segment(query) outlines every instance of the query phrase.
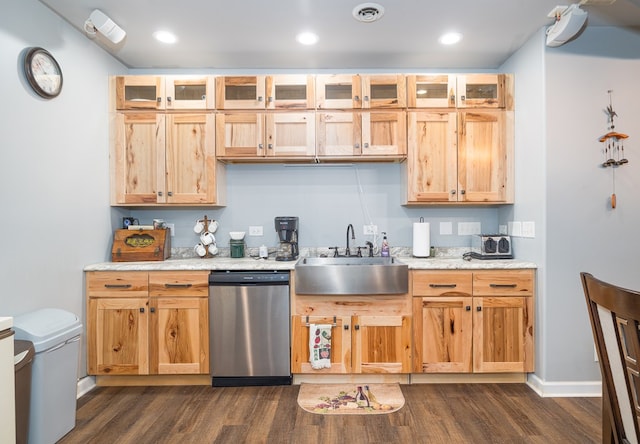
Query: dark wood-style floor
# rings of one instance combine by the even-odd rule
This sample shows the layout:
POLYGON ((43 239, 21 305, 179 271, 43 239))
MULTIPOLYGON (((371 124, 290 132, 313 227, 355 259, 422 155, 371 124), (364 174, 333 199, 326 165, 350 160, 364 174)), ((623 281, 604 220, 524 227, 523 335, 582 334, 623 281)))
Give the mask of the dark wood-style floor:
POLYGON ((203 386, 169 387, 100 387, 83 396, 78 402, 76 426, 59 444, 83 443, 181 443, 397 443, 601 443, 601 398, 541 398, 524 384, 414 384, 401 386, 406 402, 400 411, 385 415, 345 415, 331 416, 307 413, 297 405, 298 386, 215 388, 203 386))

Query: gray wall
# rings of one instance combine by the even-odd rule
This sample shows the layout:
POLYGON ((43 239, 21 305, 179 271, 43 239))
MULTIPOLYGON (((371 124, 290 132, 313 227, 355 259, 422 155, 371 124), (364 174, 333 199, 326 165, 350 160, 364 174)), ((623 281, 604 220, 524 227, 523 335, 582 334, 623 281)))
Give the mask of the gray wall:
POLYGON ((36 0, 4 1, 0 23, 0 95, 4 99, 0 130, 2 141, 0 152, 0 189, 2 209, 0 219, 1 244, 0 253, 0 314, 14 316, 42 307, 58 307, 80 315, 84 324, 83 268, 86 264, 103 260, 110 240, 112 223, 108 200, 108 152, 107 75, 125 72, 124 67, 36 0), (25 82, 21 66, 23 49, 32 46, 41 46, 49 50, 57 59, 63 71, 64 81, 61 96, 47 102, 34 94, 25 82))

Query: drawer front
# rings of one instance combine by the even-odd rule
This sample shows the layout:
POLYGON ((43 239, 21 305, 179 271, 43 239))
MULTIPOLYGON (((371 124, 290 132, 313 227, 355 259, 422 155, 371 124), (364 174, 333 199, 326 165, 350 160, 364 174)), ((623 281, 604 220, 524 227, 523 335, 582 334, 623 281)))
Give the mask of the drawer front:
POLYGON ((533 296, 534 292, 534 270, 488 270, 486 271, 477 271, 473 273, 473 296, 533 296))
POLYGON ((168 271, 164 272, 149 272, 149 296, 173 296, 208 297, 208 283, 209 271, 168 271))
POLYGON ((144 297, 148 296, 148 273, 135 271, 128 272, 116 271, 97 271, 95 272, 87 272, 86 277, 87 295, 90 297, 144 297))
POLYGON ((441 271, 413 271, 413 296, 472 296, 472 272, 464 271, 445 270, 441 271))

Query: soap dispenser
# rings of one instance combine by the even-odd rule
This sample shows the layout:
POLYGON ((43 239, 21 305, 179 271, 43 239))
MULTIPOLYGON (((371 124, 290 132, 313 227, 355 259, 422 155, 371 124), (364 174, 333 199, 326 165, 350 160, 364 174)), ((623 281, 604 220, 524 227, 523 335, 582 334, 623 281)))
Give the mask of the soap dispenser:
POLYGON ((390 255, 390 251, 389 244, 387 239, 386 232, 382 232, 383 236, 383 238, 381 248, 381 256, 384 257, 389 257, 390 255))

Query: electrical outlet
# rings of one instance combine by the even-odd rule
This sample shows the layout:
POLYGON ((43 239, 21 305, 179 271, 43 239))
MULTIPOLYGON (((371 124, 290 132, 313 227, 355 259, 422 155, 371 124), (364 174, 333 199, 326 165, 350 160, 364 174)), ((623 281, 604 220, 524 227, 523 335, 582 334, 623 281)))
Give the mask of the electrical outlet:
POLYGON ((377 234, 377 225, 364 225, 363 228, 363 234, 366 235, 373 235, 377 234))
POLYGON ((263 236, 263 226, 250 226, 249 229, 249 236, 263 236))
POLYGON ((170 236, 175 236, 175 227, 174 223, 167 223, 166 226, 170 231, 170 236))

